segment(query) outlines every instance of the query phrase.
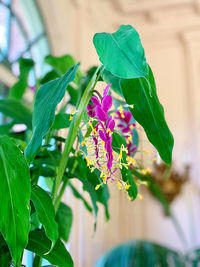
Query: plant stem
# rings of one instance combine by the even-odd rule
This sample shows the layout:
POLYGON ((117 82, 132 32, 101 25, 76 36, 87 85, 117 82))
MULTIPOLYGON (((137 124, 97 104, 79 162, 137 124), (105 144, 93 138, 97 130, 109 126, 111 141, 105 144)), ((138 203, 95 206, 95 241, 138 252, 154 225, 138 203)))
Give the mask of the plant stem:
POLYGON ((69 180, 67 178, 63 183, 59 193, 57 197, 54 205, 55 211, 56 213, 57 211, 58 210, 61 199, 67 185, 69 180))
MULTIPOLYGON (((78 129, 87 105, 91 97, 94 88, 99 78, 100 74, 99 70, 100 70, 101 66, 99 66, 96 71, 89 83, 81 99, 78 109, 79 112, 75 115, 71 123, 69 130, 68 135, 66 139, 64 149, 61 158, 54 186, 53 191, 53 201, 55 205, 56 197, 62 180, 62 179, 67 163, 71 149, 72 147, 77 134, 78 129), (98 77, 97 75, 98 71, 99 73, 98 77)), ((56 204, 58 207, 59 203, 59 202, 56 204)))

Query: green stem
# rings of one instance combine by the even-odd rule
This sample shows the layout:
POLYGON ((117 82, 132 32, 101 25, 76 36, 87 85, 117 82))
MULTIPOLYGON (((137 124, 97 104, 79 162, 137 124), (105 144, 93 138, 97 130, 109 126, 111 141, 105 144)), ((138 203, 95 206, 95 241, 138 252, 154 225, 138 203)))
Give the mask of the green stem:
POLYGON ((69 130, 68 135, 66 139, 64 149, 61 158, 54 186, 53 191, 53 201, 55 205, 56 198, 62 179, 67 163, 71 149, 72 147, 77 134, 78 129, 87 105, 91 97, 94 88, 99 78, 100 74, 99 70, 100 70, 101 66, 99 66, 96 71, 89 83, 81 99, 78 109, 79 112, 75 115, 71 123, 69 130), (99 73, 98 77, 97 75, 98 71, 99 73))
POLYGON ((54 207, 55 208, 55 212, 57 212, 60 202, 62 198, 62 196, 64 192, 69 180, 67 178, 63 183, 59 193, 56 199, 54 207))

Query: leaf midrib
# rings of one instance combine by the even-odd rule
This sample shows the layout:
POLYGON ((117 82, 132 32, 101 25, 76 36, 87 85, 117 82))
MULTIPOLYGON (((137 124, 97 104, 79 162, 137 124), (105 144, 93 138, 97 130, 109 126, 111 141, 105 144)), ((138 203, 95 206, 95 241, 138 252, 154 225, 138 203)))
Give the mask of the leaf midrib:
MULTIPOLYGON (((136 64, 134 64, 134 61, 133 63, 123 50, 120 46, 117 41, 114 37, 113 34, 110 34, 111 37, 121 52, 132 66, 136 69, 137 69, 137 70, 141 75, 142 78, 144 75, 138 68, 136 64)), ((134 78, 136 77, 131 77, 134 78)))

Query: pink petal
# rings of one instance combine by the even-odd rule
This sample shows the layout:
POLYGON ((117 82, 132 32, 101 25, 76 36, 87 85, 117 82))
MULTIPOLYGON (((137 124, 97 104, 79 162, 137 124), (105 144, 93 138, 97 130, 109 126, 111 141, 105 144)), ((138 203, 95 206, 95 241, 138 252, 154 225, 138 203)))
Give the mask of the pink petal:
POLYGON ((104 112, 102 108, 99 106, 97 106, 95 110, 96 116, 100 121, 105 121, 103 122, 107 121, 108 117, 108 114, 104 112))
POLYGON ((105 133, 101 130, 99 130, 99 135, 101 139, 105 142, 107 141, 107 139, 105 133))
POLYGON ((93 96, 92 95, 91 100, 95 107, 96 106, 100 106, 100 104, 99 100, 96 96, 93 96))
POLYGON ((109 89, 112 84, 109 84, 109 86, 108 84, 104 90, 104 95, 102 96, 106 96, 108 93, 109 89))
POLYGON ((110 120, 108 123, 107 128, 109 128, 112 132, 114 129, 115 125, 115 121, 114 120, 110 120))
POLYGON ((110 95, 106 95, 103 99, 102 101, 102 105, 101 105, 103 110, 106 112, 111 108, 112 104, 112 97, 110 95))
POLYGON ((132 117, 132 115, 130 111, 123 112, 126 114, 124 114, 125 116, 125 120, 128 124, 129 123, 132 117))
POLYGON ((94 108, 94 106, 90 104, 87 105, 87 110, 90 111, 88 110, 93 110, 94 108))

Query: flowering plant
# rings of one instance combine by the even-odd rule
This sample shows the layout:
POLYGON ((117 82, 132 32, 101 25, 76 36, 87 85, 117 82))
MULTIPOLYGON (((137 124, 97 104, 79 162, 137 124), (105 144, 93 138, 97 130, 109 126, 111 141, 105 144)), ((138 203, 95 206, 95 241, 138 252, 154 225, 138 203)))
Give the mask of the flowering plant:
POLYGON ((160 156, 166 163, 170 165, 173 145, 173 137, 165 121, 163 108, 158 99, 153 74, 146 60, 139 36, 135 29, 129 25, 123 25, 114 33, 99 33, 94 36, 94 44, 101 63, 98 67, 92 68, 84 75, 72 57, 68 55, 58 58, 51 56, 46 57, 45 62, 53 68, 28 91, 33 97, 33 107, 30 98, 26 101, 26 93, 28 73, 33 67, 33 61, 26 59, 21 59, 20 64, 21 73, 18 82, 10 90, 7 98, 0 100, 0 110, 8 120, 6 124, 0 126, 0 197, 1 201, 0 212, 0 266, 21 266, 24 248, 35 253, 34 266, 41 266, 42 258, 58 266, 73 266, 73 261, 63 242, 67 242, 72 222, 72 209, 61 201, 64 192, 67 186, 71 188, 74 196, 82 200, 88 210, 94 214, 96 227, 98 208, 97 203, 101 203, 105 208, 106 219, 109 218, 108 204, 109 194, 107 182, 116 183, 118 187, 128 194, 129 199, 134 200, 138 195, 137 184, 133 175, 139 179, 146 170, 139 170, 134 157, 137 150, 137 140, 136 122, 142 126, 149 140, 159 152, 160 156), (83 188, 90 194, 91 204, 86 201, 84 197, 76 188, 73 183, 73 178, 77 179, 83 184, 83 188), (96 88, 98 81, 103 81, 107 84, 102 95, 96 88), (113 103, 119 100, 113 98, 113 91, 121 98, 121 103, 112 111, 113 103), (68 129, 63 138, 60 134, 60 129, 68 129), (23 129, 19 130, 18 124, 23 124, 23 129))

